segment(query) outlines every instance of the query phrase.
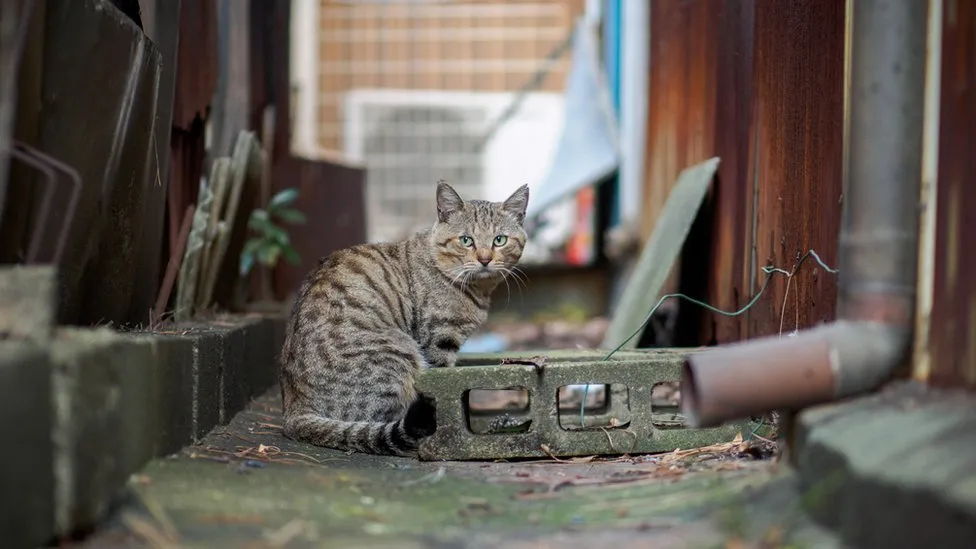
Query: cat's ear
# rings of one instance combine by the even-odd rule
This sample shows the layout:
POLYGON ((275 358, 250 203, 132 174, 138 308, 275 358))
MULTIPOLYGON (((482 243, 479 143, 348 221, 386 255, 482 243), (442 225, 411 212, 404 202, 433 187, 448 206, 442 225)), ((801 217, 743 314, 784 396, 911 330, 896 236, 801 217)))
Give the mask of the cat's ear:
POLYGON ((523 222, 525 216, 529 198, 529 189, 528 185, 522 185, 507 198, 503 203, 503 209, 514 216, 520 223, 523 222))
POLYGON ((436 194, 436 199, 438 218, 440 222, 446 222, 450 215, 455 212, 461 210, 464 206, 464 202, 458 193, 452 187, 442 180, 438 182, 436 194))

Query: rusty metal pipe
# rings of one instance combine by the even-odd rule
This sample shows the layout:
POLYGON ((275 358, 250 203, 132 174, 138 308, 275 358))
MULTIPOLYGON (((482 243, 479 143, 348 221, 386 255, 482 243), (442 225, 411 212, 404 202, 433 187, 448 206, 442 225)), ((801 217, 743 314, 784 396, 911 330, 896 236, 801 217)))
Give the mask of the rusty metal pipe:
POLYGON ((691 427, 711 427, 730 420, 780 409, 796 409, 872 390, 888 379, 907 353, 912 327, 917 270, 918 203, 921 169, 927 18, 928 3, 915 0, 856 0, 853 4, 851 59, 849 178, 840 238, 840 270, 837 322, 808 330, 789 338, 764 338, 687 356, 683 369, 681 409, 691 427))

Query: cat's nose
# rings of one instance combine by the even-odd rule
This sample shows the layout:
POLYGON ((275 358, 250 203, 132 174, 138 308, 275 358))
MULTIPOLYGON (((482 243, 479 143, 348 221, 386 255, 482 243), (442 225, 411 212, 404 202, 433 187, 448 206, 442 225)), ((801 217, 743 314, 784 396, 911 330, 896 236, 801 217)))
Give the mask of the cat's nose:
POLYGON ((491 262, 492 258, 490 257, 479 257, 478 260, 483 266, 486 266, 491 262))

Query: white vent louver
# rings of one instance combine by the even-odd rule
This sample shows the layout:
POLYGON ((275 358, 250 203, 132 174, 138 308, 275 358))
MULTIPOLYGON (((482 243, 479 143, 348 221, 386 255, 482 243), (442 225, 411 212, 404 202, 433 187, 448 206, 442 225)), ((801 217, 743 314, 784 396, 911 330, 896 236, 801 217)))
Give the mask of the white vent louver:
POLYGON ((515 94, 460 92, 380 90, 353 90, 345 96, 344 152, 349 159, 367 167, 367 207, 368 237, 371 242, 395 240, 432 223, 434 214, 434 187, 438 180, 445 179, 466 198, 501 200, 521 184, 537 185, 546 174, 562 125, 562 97, 558 94, 539 93, 529 95, 518 110, 479 151, 478 145, 493 124, 511 104, 515 94))

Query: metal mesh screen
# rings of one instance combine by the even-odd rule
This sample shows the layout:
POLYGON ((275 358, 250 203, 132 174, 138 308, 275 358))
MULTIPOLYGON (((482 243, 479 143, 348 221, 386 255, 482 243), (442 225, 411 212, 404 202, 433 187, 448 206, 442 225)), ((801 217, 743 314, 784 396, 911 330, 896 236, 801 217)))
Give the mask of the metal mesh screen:
MULTIPOLYGON (((547 72, 533 85, 535 94, 561 94, 569 65, 568 55, 548 64, 546 57, 566 39, 577 16, 582 13, 584 0, 560 1, 489 0, 473 1, 358 1, 322 0, 319 9, 319 51, 317 113, 318 146, 334 152, 367 167, 367 217, 370 240, 392 240, 433 222, 435 182, 446 179, 467 198, 491 198, 499 183, 487 174, 483 138, 521 90, 549 64, 547 72)), ((552 123, 547 118, 528 114, 519 123, 528 127, 552 123)), ((527 138, 524 146, 530 148, 540 145, 527 138)))

